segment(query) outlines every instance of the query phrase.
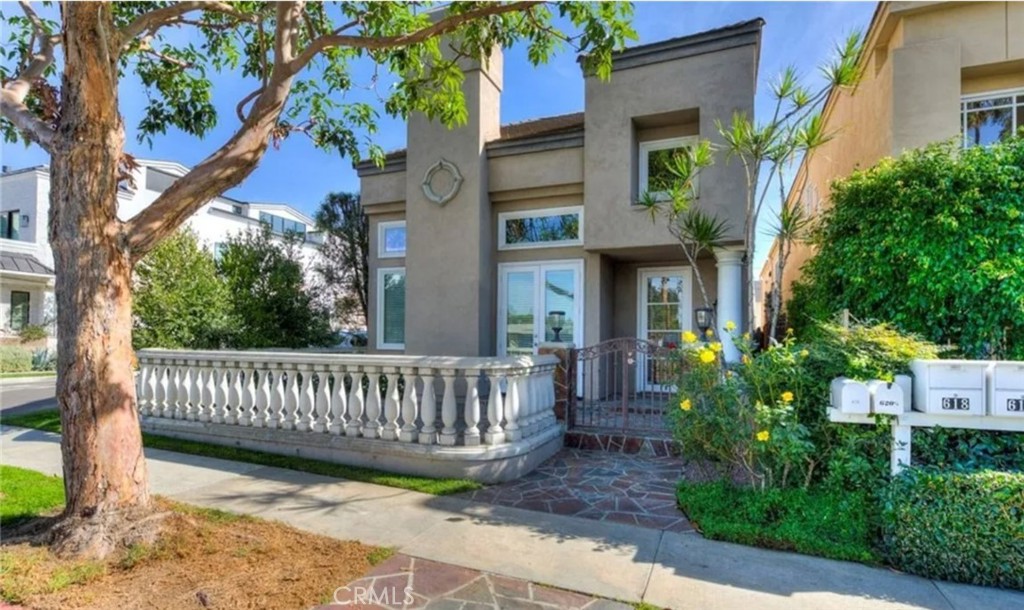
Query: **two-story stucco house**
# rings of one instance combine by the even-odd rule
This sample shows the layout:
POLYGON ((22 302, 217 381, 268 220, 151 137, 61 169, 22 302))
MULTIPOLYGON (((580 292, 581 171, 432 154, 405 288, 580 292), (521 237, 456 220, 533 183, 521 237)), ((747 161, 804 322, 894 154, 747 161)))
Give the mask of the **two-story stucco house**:
MULTIPOLYGON (((678 343, 682 332, 695 327, 694 309, 703 304, 680 248, 662 221, 655 224, 637 199, 642 192, 657 192, 668 155, 699 137, 719 141, 715 120, 727 121, 737 112, 752 115, 763 20, 759 19, 697 34, 631 48, 615 54, 610 82, 586 75, 584 111, 501 126, 502 56, 497 50, 486 65, 465 65, 464 91, 469 111, 468 123, 452 130, 414 114, 407 124, 407 149, 389 154, 383 168, 368 162, 358 164, 363 205, 370 219, 370 350, 377 352, 479 356, 533 353, 541 343, 559 340, 583 346, 618 337, 638 337, 661 344, 678 343)), ((700 175, 699 205, 727 221, 730 229, 722 247, 698 263, 720 321, 743 321, 744 291, 742 272, 745 179, 741 165, 721 160, 700 175)))
MULTIPOLYGON (((51 325, 55 319, 53 292, 55 274, 53 256, 48 239, 49 177, 48 167, 40 166, 0 173, 0 336, 16 334, 27 325, 51 325)), ((288 205, 243 202, 225 197, 217 197, 204 206, 185 223, 196 234, 200 242, 215 254, 230 237, 265 224, 276 234, 295 233, 305 236, 302 252, 308 270, 322 241, 312 219, 288 205)), ((173 162, 140 159, 134 174, 134 186, 125 186, 119 193, 118 216, 123 219, 131 218, 151 203, 176 180, 189 171, 187 167, 173 162)))
MULTIPOLYGON (((854 91, 832 90, 823 109, 824 129, 836 135, 800 165, 788 197, 790 202, 803 206, 813 216, 827 207, 831 183, 858 168, 869 168, 881 159, 936 142, 960 138, 964 146, 987 145, 1024 127, 1024 3, 1004 2, 880 2, 865 36, 865 51, 860 60, 861 80, 854 91)), ((783 274, 782 297, 786 300, 802 266, 815 253, 810 245, 795 244, 783 274)), ((761 272, 761 286, 770 292, 776 264, 774 245, 761 272)))

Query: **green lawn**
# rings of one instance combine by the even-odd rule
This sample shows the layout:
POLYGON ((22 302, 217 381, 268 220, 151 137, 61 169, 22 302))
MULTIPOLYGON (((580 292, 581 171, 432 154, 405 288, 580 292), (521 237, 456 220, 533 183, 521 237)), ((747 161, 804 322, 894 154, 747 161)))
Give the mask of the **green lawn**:
MULTIPOLYGON (((143 433, 143 442, 145 447, 203 456, 251 463, 282 468, 406 489, 434 495, 448 495, 481 488, 482 484, 466 479, 437 479, 390 473, 367 468, 343 465, 300 457, 271 454, 242 448, 222 446, 143 433)), ((60 419, 58 410, 48 410, 3 418, 2 424, 60 433, 60 419)))
POLYGON ((20 378, 25 377, 25 378, 32 377, 56 377, 56 371, 24 371, 22 372, 0 372, 0 379, 20 378))
POLYGON ((19 522, 36 517, 42 513, 61 507, 64 502, 64 489, 62 480, 55 476, 47 476, 41 473, 11 466, 0 465, 0 526, 9 527, 19 522))
POLYGON ((797 489, 776 489, 760 492, 747 488, 736 488, 721 482, 692 484, 684 482, 679 485, 678 498, 680 506, 694 525, 708 538, 767 548, 792 551, 835 559, 857 561, 872 564, 881 562, 873 543, 876 539, 871 516, 876 509, 866 495, 847 491, 842 493, 797 489))

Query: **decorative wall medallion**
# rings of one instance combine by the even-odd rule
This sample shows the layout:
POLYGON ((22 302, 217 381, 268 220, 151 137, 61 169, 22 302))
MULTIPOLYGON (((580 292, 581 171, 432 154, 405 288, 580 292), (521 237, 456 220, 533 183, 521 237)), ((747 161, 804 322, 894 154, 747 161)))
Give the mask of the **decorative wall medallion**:
POLYGON ((425 174, 421 185, 424 194, 430 201, 439 205, 443 205, 452 199, 458 192, 463 180, 458 168, 452 163, 443 158, 428 169, 425 174))

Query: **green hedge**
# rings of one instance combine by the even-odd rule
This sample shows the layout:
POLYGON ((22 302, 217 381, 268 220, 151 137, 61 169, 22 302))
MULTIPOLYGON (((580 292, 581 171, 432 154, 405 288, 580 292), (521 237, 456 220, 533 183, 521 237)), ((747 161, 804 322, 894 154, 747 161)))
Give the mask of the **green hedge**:
POLYGON ((975 473, 912 469, 895 479, 884 492, 882 521, 884 547, 888 560, 899 569, 926 577, 974 584, 1024 589, 1024 473, 981 471, 975 473))
POLYGON ((0 373, 13 372, 26 372, 32 370, 32 353, 27 349, 21 347, 8 345, 0 345, 0 373))

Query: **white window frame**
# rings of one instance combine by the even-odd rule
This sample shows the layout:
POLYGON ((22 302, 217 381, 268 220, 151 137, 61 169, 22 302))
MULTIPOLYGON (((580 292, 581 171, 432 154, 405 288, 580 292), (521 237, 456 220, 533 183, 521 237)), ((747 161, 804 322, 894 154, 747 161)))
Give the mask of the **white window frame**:
POLYGON ((408 237, 407 225, 405 220, 397 221, 385 221, 378 223, 378 258, 401 258, 405 257, 407 249, 399 252, 389 252, 386 248, 386 232, 391 229, 401 228, 406 230, 406 240, 408 237))
POLYGON ((384 343, 384 276, 390 274, 399 274, 405 277, 406 273, 405 267, 383 267, 377 269, 376 300, 376 305, 375 309, 376 317, 376 339, 377 349, 384 350, 405 350, 405 343, 384 343))
POLYGON ((1009 108, 1011 112, 1011 135, 1016 133, 1024 125, 1017 123, 1017 110, 1019 106, 1024 106, 1024 102, 1017 102, 1016 97, 1024 95, 1024 88, 1015 88, 1011 89, 997 90, 961 96, 960 116, 961 128, 961 148, 968 148, 967 116, 969 111, 967 110, 966 105, 971 102, 975 102, 991 98, 1005 97, 1009 97, 1011 101, 1009 105, 999 106, 993 109, 1004 108, 1009 108))
POLYGON ((583 246, 584 224, 584 209, 582 205, 549 208, 533 209, 499 213, 498 218, 498 250, 511 250, 545 248, 573 246, 583 246), (531 242, 511 244, 507 243, 507 221, 517 219, 567 215, 576 214, 579 219, 578 237, 576 239, 540 242, 531 242))
MULTIPOLYGON (((574 337, 574 341, 579 345, 587 345, 585 337, 585 305, 583 296, 585 288, 585 264, 583 259, 567 259, 563 260, 542 260, 526 262, 498 263, 498 302, 496 322, 497 352, 499 356, 507 356, 507 275, 511 272, 527 270, 535 273, 535 281, 539 280, 541 274, 548 270, 571 269, 576 273, 574 290, 581 297, 573 302, 577 310, 573 313, 579 322, 574 323, 580 328, 578 339, 574 337)), ((535 292, 535 311, 538 318, 543 319, 547 314, 543 312, 543 290, 535 292)), ((534 339, 536 344, 534 350, 534 354, 544 338, 537 334, 536 326, 539 320, 535 319, 534 339)))
MULTIPOLYGON (((649 154, 654 151, 686 147, 695 147, 700 139, 696 136, 683 136, 678 137, 638 142, 638 171, 637 200, 644 195, 649 180, 649 154)), ((662 190, 657 192, 650 192, 650 195, 660 202, 668 199, 668 194, 662 190)), ((699 198, 699 173, 693 179, 694 196, 699 198)))

